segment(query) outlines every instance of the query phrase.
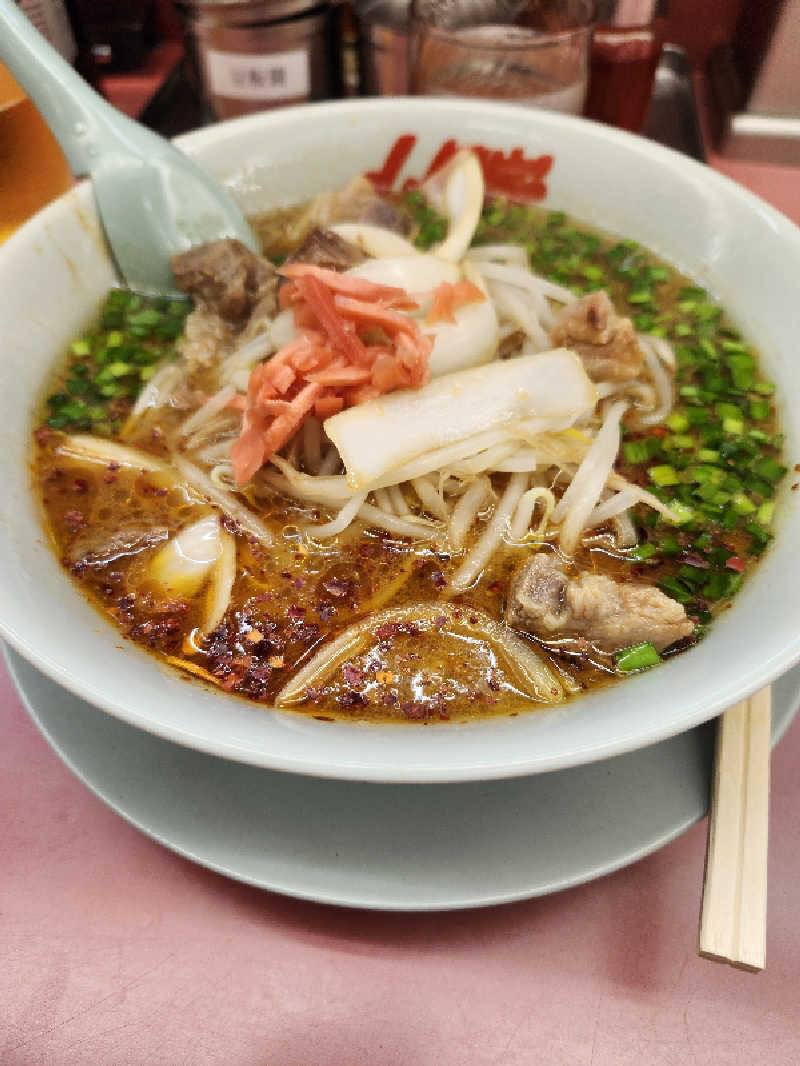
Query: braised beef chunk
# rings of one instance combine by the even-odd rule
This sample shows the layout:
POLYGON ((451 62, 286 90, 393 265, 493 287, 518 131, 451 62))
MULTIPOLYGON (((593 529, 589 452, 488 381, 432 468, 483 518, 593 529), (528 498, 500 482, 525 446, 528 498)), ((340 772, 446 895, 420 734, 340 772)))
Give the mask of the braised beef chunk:
POLYGON ((566 594, 568 579, 557 558, 552 554, 536 553, 531 560, 520 569, 512 580, 509 592, 506 619, 510 624, 519 628, 541 631, 547 633, 561 629, 567 619, 566 594))
POLYGON ((613 650, 643 641, 649 641, 660 651, 676 641, 691 636, 695 626, 687 617, 683 606, 653 586, 618 583, 601 575, 583 574, 568 586, 567 597, 575 622, 592 641, 602 648, 613 650))
POLYGON ((232 238, 226 238, 197 246, 172 258, 172 269, 178 287, 195 297, 224 319, 234 323, 242 321, 250 315, 256 305, 264 305, 263 312, 274 314, 277 310, 277 287, 278 277, 274 267, 269 261, 255 254, 240 241, 232 238))
POLYGON ((690 636, 694 628, 682 605, 652 586, 622 583, 598 574, 582 573, 574 577, 568 577, 558 557, 551 553, 538 552, 518 571, 511 581, 505 619, 511 626, 533 632, 545 640, 557 636, 583 636, 603 651, 613 651, 639 642, 650 641, 659 651, 680 639, 690 636))
POLYGON ((114 531, 87 527, 72 543, 67 554, 67 560, 70 565, 78 569, 97 566, 104 566, 118 558, 131 555, 167 539, 170 530, 165 526, 144 525, 140 522, 122 522, 114 531))
POLYGON ((402 204, 392 203, 377 193, 371 181, 362 175, 355 178, 334 196, 326 220, 327 224, 338 222, 362 222, 386 228, 405 236, 411 233, 414 223, 412 217, 402 204))
POLYGON ((636 377, 642 369, 643 357, 632 321, 617 315, 606 291, 597 291, 583 297, 564 308, 556 320, 551 333, 553 345, 569 347, 581 357, 588 376, 594 380, 626 381, 636 377))
POLYGON ((366 202, 361 211, 358 221, 389 229, 403 236, 408 236, 413 228, 413 221, 408 213, 400 206, 396 205, 381 197, 376 196, 370 201, 366 202))
POLYGON ((285 262, 295 262, 310 263, 320 267, 337 271, 343 271, 363 261, 366 257, 360 248, 329 230, 315 227, 308 235, 299 247, 285 262))

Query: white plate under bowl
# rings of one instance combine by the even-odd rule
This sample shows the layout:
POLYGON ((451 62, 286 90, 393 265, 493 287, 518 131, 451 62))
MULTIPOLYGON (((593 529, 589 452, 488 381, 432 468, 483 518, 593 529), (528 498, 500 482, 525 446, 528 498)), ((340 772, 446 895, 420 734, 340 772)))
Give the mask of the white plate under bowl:
MULTIPOLYGON (((357 780, 413 782, 484 780, 562 768, 616 755, 686 731, 778 676, 800 658, 799 495, 782 486, 776 514, 776 540, 733 604, 699 646, 653 670, 551 710, 459 725, 383 727, 347 722, 327 723, 262 707, 187 682, 123 639, 81 596, 45 542, 27 468, 33 409, 50 366, 95 312, 114 275, 94 215, 90 186, 83 185, 45 210, 0 247, 0 484, 0 635, 54 680, 102 709, 141 729, 207 753, 279 770, 357 780)), ((568 116, 475 101, 414 98, 341 102, 253 115, 191 134, 180 142, 207 168, 230 181, 250 209, 301 199, 381 163, 397 136, 411 131, 419 137, 407 170, 420 175, 445 139, 554 157, 545 206, 563 209, 616 233, 637 238, 710 288, 762 352, 766 373, 776 381, 790 465, 800 453, 800 362, 797 358, 797 279, 800 275, 800 231, 773 209, 712 170, 650 141, 568 116)))
MULTIPOLYGON (((10 672, 31 715, 53 748, 85 785, 133 825, 172 850, 229 877, 290 896, 341 905, 397 911, 469 908, 544 895, 593 879, 636 861, 682 833, 706 813, 713 752, 713 725, 709 723, 662 742, 622 756, 562 771, 499 781, 438 785, 391 785, 325 780, 270 771, 213 757, 164 741, 103 714, 59 687, 10 650, 5 654, 10 672)), ((778 742, 800 703, 799 666, 773 685, 773 742, 778 742)))

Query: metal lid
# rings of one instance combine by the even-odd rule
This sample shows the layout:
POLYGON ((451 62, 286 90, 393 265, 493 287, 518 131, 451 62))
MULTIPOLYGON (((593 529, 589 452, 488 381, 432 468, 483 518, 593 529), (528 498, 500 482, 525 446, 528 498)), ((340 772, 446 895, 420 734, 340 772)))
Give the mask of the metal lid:
POLYGON ((401 28, 407 25, 410 12, 410 0, 354 0, 354 8, 357 18, 362 22, 401 28))
POLYGON ((177 5, 181 11, 190 18, 194 16, 217 17, 221 23, 247 24, 280 21, 322 7, 328 7, 328 0, 178 0, 177 5))
POLYGON ((611 25, 619 27, 647 26, 652 22, 655 16, 665 14, 666 5, 663 0, 597 0, 597 22, 601 25, 611 25))
POLYGON ((491 24, 523 27, 544 32, 551 36, 572 34, 584 31, 586 27, 595 24, 595 0, 561 0, 557 3, 549 0, 413 0, 412 8, 415 16, 423 22, 442 30, 458 30, 462 28, 491 24))

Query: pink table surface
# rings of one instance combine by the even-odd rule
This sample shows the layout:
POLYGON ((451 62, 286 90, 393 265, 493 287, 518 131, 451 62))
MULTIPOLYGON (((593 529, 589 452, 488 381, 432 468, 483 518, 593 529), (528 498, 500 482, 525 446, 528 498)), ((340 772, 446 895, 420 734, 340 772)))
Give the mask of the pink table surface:
MULTIPOLYGON (((697 958, 695 949, 706 831, 704 822, 654 855, 604 879, 547 898, 480 911, 430 915, 383 915, 298 902, 234 883, 181 859, 140 834, 103 805, 61 764, 28 718, 0 664, 0 1066, 510 1066, 796 1066, 800 1061, 800 774, 800 723, 795 722, 774 754, 770 826, 768 966, 762 975, 752 975, 697 958)), ((800 215, 797 172, 714 161, 798 220, 800 215)))

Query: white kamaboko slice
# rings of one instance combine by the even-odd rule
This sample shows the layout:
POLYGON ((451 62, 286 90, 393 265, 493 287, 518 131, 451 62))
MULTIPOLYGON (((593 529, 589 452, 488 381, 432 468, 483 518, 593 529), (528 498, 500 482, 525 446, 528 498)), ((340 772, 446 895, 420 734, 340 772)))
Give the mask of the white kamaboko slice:
POLYGON ((397 256, 411 256, 419 253, 412 243, 393 231, 376 225, 355 222, 351 223, 339 223, 329 227, 332 231, 344 239, 354 244, 369 256, 379 258, 397 256))
POLYGON ((166 593, 173 596, 191 597, 199 591, 207 580, 223 551, 220 522, 217 514, 211 514, 181 529, 153 558, 150 565, 150 577, 166 593))
MULTIPOLYGON (((566 349, 557 350, 492 363, 440 377, 417 390, 401 390, 348 409, 326 420, 325 432, 337 448, 346 469, 348 485, 355 490, 375 487, 387 474, 448 445, 533 417, 546 429, 550 421, 559 426, 570 423, 595 406, 597 393, 578 356, 566 349)), ((422 461, 412 474, 417 477, 429 472, 422 461)))
POLYGON ((479 287, 486 297, 483 301, 467 303, 454 312, 455 323, 439 322, 423 327, 425 333, 434 336, 434 344, 429 360, 430 377, 435 377, 487 363, 494 357, 499 341, 499 328, 495 306, 489 297, 482 279, 475 269, 467 268, 465 272, 467 278, 479 287))
MULTIPOLYGON (((488 296, 485 300, 462 305, 454 314, 455 322, 420 323, 423 332, 435 339, 429 362, 431 378, 488 362, 495 354, 499 341, 499 332, 496 311, 480 275, 473 267, 466 276, 488 296)), ((427 295, 442 283, 456 284, 462 277, 459 268, 432 255, 418 255, 368 260, 349 270, 349 274, 376 283, 400 287, 422 300, 423 309, 431 303, 427 295)))
POLYGON ((476 155, 468 149, 461 149, 446 167, 436 173, 423 184, 422 188, 427 198, 448 220, 449 226, 447 236, 441 244, 433 249, 434 255, 451 262, 460 262, 470 245, 479 221, 484 201, 484 183, 481 165, 476 155))
POLYGON ((349 269, 346 274, 378 284, 399 287, 414 295, 428 292, 445 281, 454 284, 462 277, 458 267, 429 254, 416 253, 397 256, 369 259, 349 269))

